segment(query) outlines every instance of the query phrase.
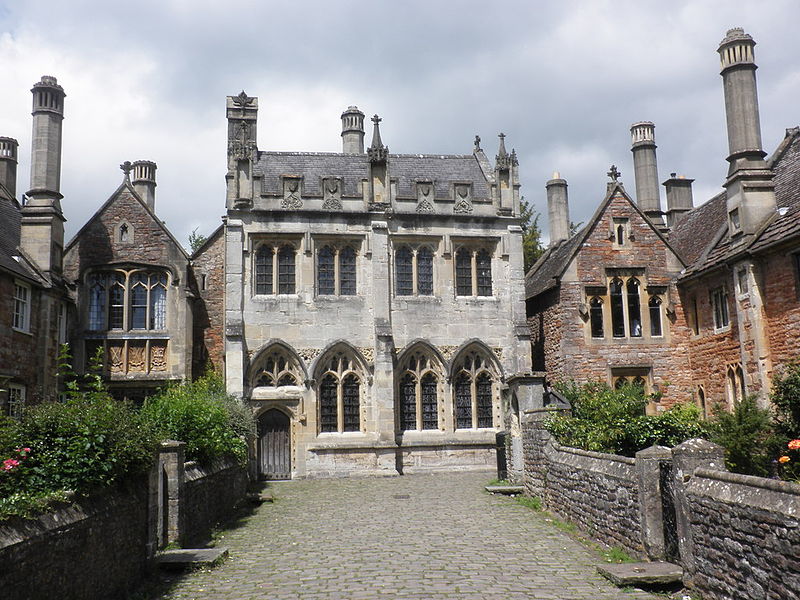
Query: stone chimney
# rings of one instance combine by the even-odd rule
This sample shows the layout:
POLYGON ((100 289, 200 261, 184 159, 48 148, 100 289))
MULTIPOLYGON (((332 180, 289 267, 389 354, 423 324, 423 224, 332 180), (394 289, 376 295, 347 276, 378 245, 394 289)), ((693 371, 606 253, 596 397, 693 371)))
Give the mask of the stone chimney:
POLYGON ((47 275, 61 274, 64 236, 63 224, 65 220, 61 208, 60 180, 61 168, 62 128, 65 93, 54 76, 44 76, 31 89, 33 96, 33 121, 31 171, 31 188, 27 193, 21 216, 20 246, 47 275))
POLYGON ((0 137, 0 182, 6 189, 12 197, 16 197, 16 185, 18 158, 18 144, 17 140, 9 137, 0 137))
POLYGON ((776 208, 773 174, 764 161, 765 153, 762 146, 755 71, 754 52, 755 41, 739 27, 729 30, 717 49, 720 57, 724 91, 727 128, 730 154, 727 159, 730 165, 726 182, 729 233, 731 237, 744 239, 755 233, 767 218, 773 214, 776 208))
POLYGON ((144 160, 134 161, 132 166, 133 170, 133 175, 132 184, 136 192, 145 202, 151 210, 155 211, 155 196, 156 180, 155 175, 157 167, 156 163, 144 160))
POLYGON ((666 189, 666 200, 667 204, 666 221, 667 227, 672 228, 680 217, 693 208, 693 198, 692 187, 693 179, 689 179, 682 175, 677 177, 676 173, 671 173, 669 179, 663 183, 666 189))
POLYGON ((364 114, 355 106, 349 106, 347 110, 341 114, 342 126, 342 131, 343 153, 348 154, 364 154, 364 138, 365 134, 364 125, 364 114))
POLYGON ((567 240, 570 236, 568 198, 568 186, 566 180, 561 178, 557 171, 553 173, 553 178, 546 183, 550 239, 550 245, 551 247, 562 241, 567 240))
POLYGON ((655 225, 664 226, 663 215, 661 209, 659 180, 657 168, 656 149, 654 134, 655 125, 651 122, 645 121, 633 124, 630 129, 631 133, 635 183, 637 205, 650 219, 655 225))

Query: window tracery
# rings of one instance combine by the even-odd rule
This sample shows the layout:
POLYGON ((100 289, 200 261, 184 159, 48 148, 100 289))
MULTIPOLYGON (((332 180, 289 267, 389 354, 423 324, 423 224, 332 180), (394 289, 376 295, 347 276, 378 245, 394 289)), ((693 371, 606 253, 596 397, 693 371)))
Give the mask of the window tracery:
POLYGON ((440 428, 440 416, 442 405, 440 386, 442 379, 442 371, 438 360, 431 353, 419 348, 405 358, 403 366, 399 369, 400 375, 398 388, 399 396, 399 411, 400 429, 404 431, 415 430, 435 430, 440 428))
POLYGON ((318 390, 319 427, 319 433, 356 432, 361 431, 361 406, 362 384, 364 378, 358 363, 348 352, 343 350, 334 352, 332 356, 323 358, 323 369, 318 390))
POLYGON ((304 379, 302 370, 295 356, 287 348, 277 345, 260 359, 261 366, 256 371, 253 387, 277 387, 301 385, 304 379))
POLYGON ((457 363, 454 388, 455 402, 455 425, 457 429, 489 428, 493 426, 493 403, 495 385, 498 379, 492 364, 480 350, 472 350, 463 354, 457 363))

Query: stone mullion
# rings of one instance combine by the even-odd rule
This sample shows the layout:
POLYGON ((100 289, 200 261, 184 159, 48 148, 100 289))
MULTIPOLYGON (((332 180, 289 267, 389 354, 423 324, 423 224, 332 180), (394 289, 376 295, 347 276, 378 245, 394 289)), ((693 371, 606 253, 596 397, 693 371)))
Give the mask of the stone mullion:
POLYGON ((337 376, 337 430, 340 434, 344 431, 343 396, 343 378, 337 376))
POLYGON ((470 379, 471 401, 471 410, 472 428, 477 429, 478 418, 477 411, 477 377, 473 367, 471 370, 470 379))
POLYGON ((418 370, 415 374, 416 381, 415 388, 415 394, 416 402, 415 406, 416 416, 416 430, 423 430, 422 419, 422 408, 421 385, 421 375, 418 370))
POLYGON ((478 287, 477 278, 477 251, 473 249, 471 253, 472 288, 471 293, 472 296, 477 296, 477 285, 478 287))
POLYGON ((336 247, 334 254, 334 291, 335 295, 339 296, 341 292, 340 279, 341 275, 340 264, 340 248, 336 247))
POLYGON ((418 248, 413 248, 412 251, 412 295, 418 295, 418 271, 417 273, 418 265, 417 256, 418 252, 418 248))

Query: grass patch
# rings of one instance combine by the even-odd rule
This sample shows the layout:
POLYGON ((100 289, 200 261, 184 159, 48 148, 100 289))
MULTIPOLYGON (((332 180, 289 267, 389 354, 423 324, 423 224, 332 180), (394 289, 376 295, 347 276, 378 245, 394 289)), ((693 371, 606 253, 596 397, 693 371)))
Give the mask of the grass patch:
POLYGON ((504 479, 498 479, 496 478, 491 480, 485 485, 490 486, 505 486, 510 485, 510 482, 504 479))
POLYGON ((536 511, 542 511, 542 503, 541 499, 537 497, 517 496, 516 501, 523 506, 536 511))

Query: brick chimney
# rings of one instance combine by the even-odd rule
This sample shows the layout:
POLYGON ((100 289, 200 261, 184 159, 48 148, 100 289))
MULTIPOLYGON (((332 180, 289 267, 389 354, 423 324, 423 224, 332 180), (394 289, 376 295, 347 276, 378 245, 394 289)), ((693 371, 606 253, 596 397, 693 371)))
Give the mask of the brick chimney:
POLYGON ((570 237, 567 181, 561 178, 557 171, 553 173, 553 178, 546 183, 548 210, 550 240, 549 244, 551 247, 562 241, 566 240, 570 237))

